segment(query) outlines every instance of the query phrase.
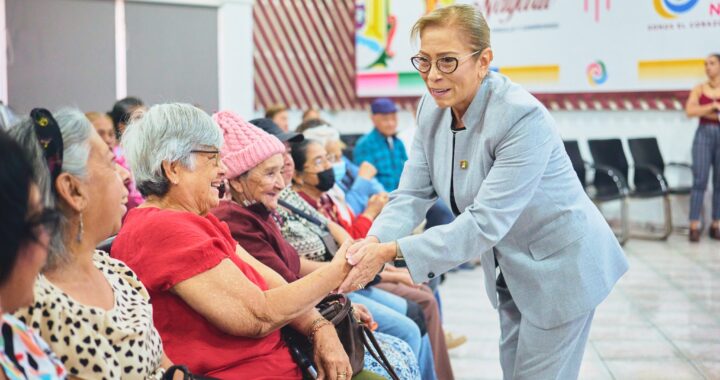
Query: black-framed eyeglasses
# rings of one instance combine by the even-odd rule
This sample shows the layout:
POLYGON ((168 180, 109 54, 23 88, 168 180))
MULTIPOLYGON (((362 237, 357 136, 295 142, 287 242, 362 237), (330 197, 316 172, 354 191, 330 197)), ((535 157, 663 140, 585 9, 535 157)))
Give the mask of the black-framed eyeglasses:
MULTIPOLYGON (((445 74, 450 74, 456 71, 462 61, 482 51, 479 50, 462 57, 440 57, 434 61, 436 68, 441 72, 445 74)), ((432 69, 433 61, 428 58, 421 56, 415 56, 410 59, 412 64, 415 69, 422 73, 427 73, 432 69)))
POLYGON ((220 165, 220 151, 218 150, 191 150, 190 153, 210 154, 214 155, 214 157, 210 159, 215 161, 215 165, 218 166, 220 165))

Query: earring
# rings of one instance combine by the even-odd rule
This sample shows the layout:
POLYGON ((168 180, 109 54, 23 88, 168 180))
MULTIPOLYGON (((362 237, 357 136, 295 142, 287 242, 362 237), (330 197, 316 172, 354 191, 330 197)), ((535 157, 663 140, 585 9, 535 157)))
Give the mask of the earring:
POLYGON ((79 227, 77 236, 76 237, 77 242, 79 243, 82 241, 84 232, 84 227, 82 213, 80 213, 79 227))

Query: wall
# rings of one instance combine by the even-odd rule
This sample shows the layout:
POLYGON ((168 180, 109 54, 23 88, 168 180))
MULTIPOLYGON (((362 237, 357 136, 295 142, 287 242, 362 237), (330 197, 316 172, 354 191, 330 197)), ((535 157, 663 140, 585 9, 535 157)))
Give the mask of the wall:
POLYGON ((252 53, 252 0, 0 0, 0 51, 5 52, 0 59, 0 101, 4 101, 20 114, 26 114, 34 107, 41 106, 53 109, 62 106, 75 106, 87 111, 108 111, 117 98, 132 95, 143 98, 148 104, 171 101, 181 101, 196 104, 210 112, 220 109, 230 109, 247 114, 252 112, 254 100, 252 53))

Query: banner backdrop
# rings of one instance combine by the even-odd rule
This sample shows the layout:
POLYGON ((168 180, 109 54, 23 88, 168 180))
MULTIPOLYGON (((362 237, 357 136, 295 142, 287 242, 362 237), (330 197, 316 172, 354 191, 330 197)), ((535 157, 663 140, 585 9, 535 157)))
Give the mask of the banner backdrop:
POLYGON ((485 15, 491 30, 491 42, 494 53, 493 69, 505 74, 534 93, 625 92, 687 90, 704 78, 704 57, 720 49, 720 0, 413 0, 356 0, 356 90, 360 97, 389 96, 416 96, 425 93, 424 84, 409 60, 419 50, 419 42, 410 40, 410 30, 417 19, 435 8, 457 3, 472 4, 485 15))

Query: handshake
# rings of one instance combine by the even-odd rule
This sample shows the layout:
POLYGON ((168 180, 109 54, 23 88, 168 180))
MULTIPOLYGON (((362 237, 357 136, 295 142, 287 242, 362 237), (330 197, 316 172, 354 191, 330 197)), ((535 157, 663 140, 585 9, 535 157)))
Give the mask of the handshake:
POLYGON ((363 239, 344 243, 337 252, 333 262, 344 265, 344 271, 348 271, 343 281, 339 287, 337 292, 344 293, 356 291, 364 288, 366 284, 373 280, 387 262, 392 261, 396 255, 396 242, 384 243, 380 243, 376 237, 372 236, 363 239))

